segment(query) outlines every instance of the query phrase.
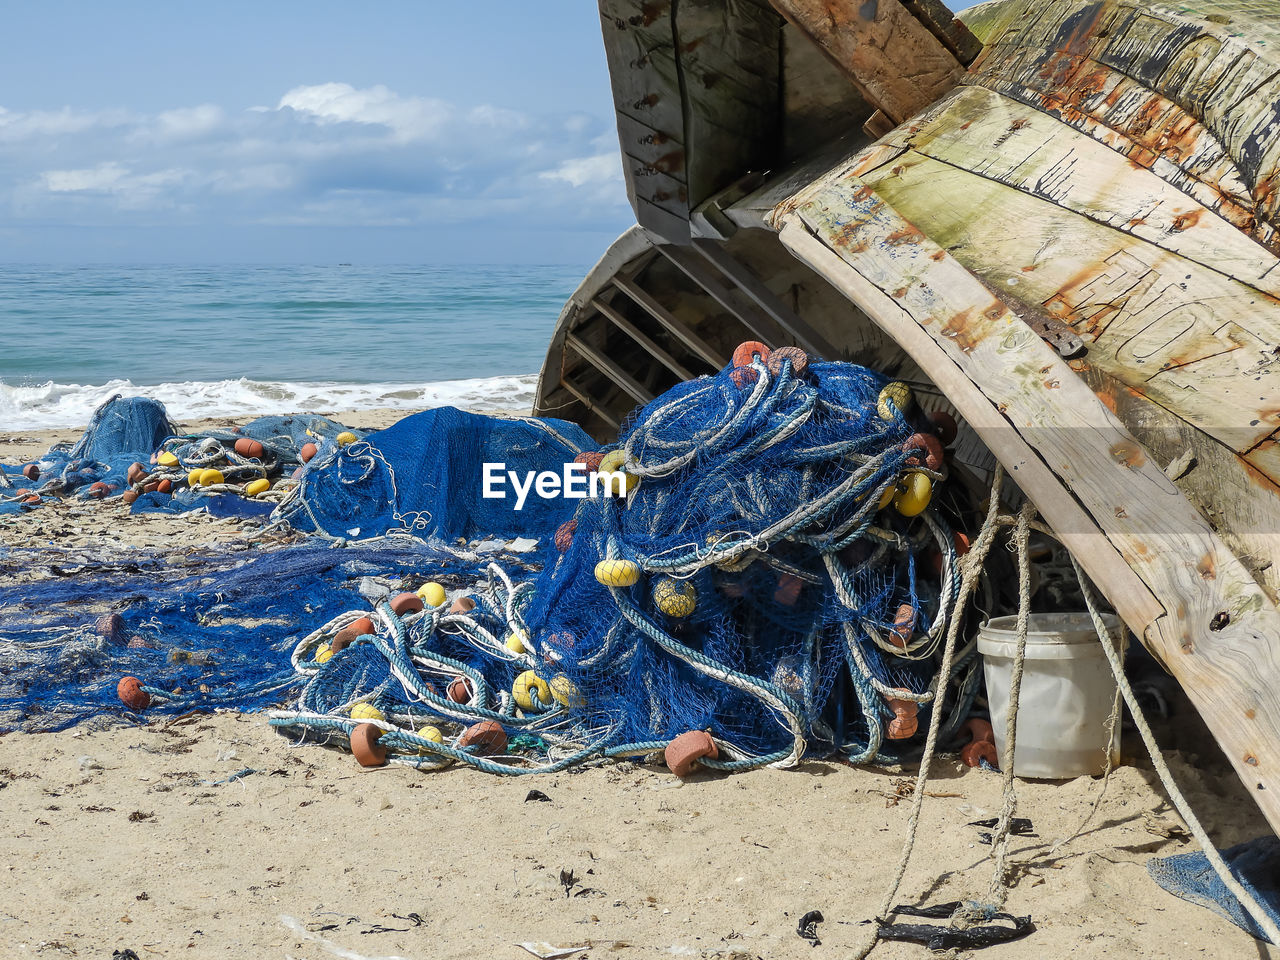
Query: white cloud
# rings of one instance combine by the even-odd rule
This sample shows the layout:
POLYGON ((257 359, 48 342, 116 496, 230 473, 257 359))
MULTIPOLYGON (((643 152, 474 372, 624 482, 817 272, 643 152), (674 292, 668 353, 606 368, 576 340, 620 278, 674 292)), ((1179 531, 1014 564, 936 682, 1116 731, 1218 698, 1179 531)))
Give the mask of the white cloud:
POLYGON ((529 118, 518 112, 509 109, 487 105, 471 108, 467 115, 468 121, 476 125, 505 128, 514 130, 525 129, 530 125, 529 118))
POLYGON ((547 180, 561 180, 575 187, 599 184, 615 181, 621 184, 623 176, 620 155, 616 152, 569 159, 560 164, 557 168, 540 173, 540 177, 547 180))
POLYGON ((97 192, 110 191, 118 186, 130 171, 116 163, 105 163, 93 168, 47 171, 42 176, 46 189, 55 193, 93 191, 97 192))
POLYGON ((228 170, 224 169, 217 170, 210 179, 211 185, 216 191, 231 193, 250 191, 272 192, 290 189, 296 182, 289 166, 284 163, 251 165, 228 170))
POLYGON ((216 104, 187 105, 149 114, 75 110, 24 113, 0 108, 0 210, 15 222, 66 225, 159 222, 143 213, 180 214, 186 223, 441 226, 481 222, 616 231, 629 220, 611 117, 592 118, 580 113, 547 116, 521 113, 499 105, 457 107, 432 97, 403 95, 380 85, 361 89, 335 82, 292 87, 275 107, 230 111, 216 104), (22 137, 22 149, 5 149, 6 142, 22 137))
POLYGON ((137 209, 155 206, 171 206, 174 202, 173 193, 199 176, 192 171, 178 168, 168 168, 137 174, 116 163, 104 163, 92 168, 45 171, 40 178, 47 192, 58 194, 110 195, 120 209, 137 209))
POLYGON ((359 90, 346 83, 331 82, 317 85, 294 87, 281 98, 276 110, 290 109, 322 124, 349 122, 387 126, 402 140, 424 139, 436 134, 450 117, 449 105, 440 100, 418 97, 402 97, 381 85, 359 90))
POLYGON ((217 130, 224 122, 225 114, 220 107, 210 104, 205 104, 196 107, 182 108, 161 112, 156 118, 159 131, 164 135, 179 138, 204 136, 217 130))
POLYGON ((82 133, 100 127, 120 127, 136 121, 135 115, 119 110, 97 111, 77 111, 68 107, 57 111, 33 111, 29 112, 13 111, 0 107, 0 141, 10 142, 40 138, 57 137, 82 133))

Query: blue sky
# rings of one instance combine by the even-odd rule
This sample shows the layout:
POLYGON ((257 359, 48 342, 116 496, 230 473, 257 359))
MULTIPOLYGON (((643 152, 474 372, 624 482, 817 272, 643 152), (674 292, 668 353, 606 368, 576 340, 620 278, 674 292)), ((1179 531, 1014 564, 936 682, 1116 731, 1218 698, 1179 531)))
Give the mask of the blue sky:
POLYGON ((196 4, 43 1, 6 5, 6 52, 0 60, 0 261, 99 262, 503 262, 590 263, 633 219, 623 191, 608 81, 594 2, 499 0, 485 4, 384 0, 372 6, 325 0, 196 4))

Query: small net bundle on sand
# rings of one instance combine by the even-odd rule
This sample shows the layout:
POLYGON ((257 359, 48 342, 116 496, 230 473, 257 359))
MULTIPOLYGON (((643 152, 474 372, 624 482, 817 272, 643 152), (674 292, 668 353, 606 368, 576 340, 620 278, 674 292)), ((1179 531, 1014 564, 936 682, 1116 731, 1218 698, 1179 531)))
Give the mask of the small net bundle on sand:
POLYGON ((54 500, 101 500, 131 504, 131 513, 178 512, 204 508, 215 515, 265 516, 295 483, 303 465, 322 450, 331 451, 358 439, 358 434, 325 417, 265 416, 235 430, 182 433, 169 419, 162 403, 152 398, 114 396, 100 405, 77 443, 55 445, 39 459, 0 471, 0 514, 32 511, 54 500))

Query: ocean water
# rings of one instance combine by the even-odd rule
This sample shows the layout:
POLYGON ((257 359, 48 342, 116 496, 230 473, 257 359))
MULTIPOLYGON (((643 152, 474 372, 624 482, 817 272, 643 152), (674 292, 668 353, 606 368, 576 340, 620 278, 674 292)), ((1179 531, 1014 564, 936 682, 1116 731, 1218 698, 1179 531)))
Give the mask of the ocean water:
POLYGON ((162 399, 175 419, 393 407, 409 409, 448 403, 482 409, 528 407, 557 315, 589 266, 274 266, 76 266, 0 266, 0 431, 82 426, 99 402, 117 393, 162 399))

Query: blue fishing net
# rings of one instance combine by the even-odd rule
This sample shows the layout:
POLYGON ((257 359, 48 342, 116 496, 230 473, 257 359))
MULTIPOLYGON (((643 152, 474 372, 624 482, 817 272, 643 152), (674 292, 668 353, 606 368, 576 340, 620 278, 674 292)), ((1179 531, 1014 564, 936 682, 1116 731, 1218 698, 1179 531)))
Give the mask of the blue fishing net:
POLYGON ((85 496, 94 484, 101 484, 102 495, 118 494, 126 485, 126 474, 130 465, 138 459, 148 457, 175 429, 160 402, 146 398, 124 398, 117 395, 100 405, 80 439, 73 444, 54 445, 45 455, 31 464, 0 466, 9 481, 9 497, 0 502, 0 513, 14 513, 35 508, 46 497, 85 496), (16 490, 28 490, 32 496, 18 498, 16 490))
POLYGON ((343 448, 325 447, 303 472, 298 490, 277 509, 276 517, 296 529, 343 539, 358 539, 400 530, 445 539, 464 538, 540 536, 571 515, 573 502, 530 494, 520 501, 509 483, 490 486, 503 497, 484 497, 483 466, 492 463, 506 481, 508 470, 522 477, 547 470, 557 471, 593 441, 578 425, 555 419, 490 417, 444 407, 415 414, 343 448))
MULTIPOLYGON (((1261 929, 1217 875, 1202 852, 1150 859, 1147 865, 1148 873, 1165 890, 1185 900, 1204 906, 1240 927, 1258 939, 1268 940, 1261 929)), ((1232 874, 1276 923, 1280 925, 1280 840, 1272 835, 1236 845, 1222 852, 1223 858, 1232 874)))
MULTIPOLYGON (((263 417, 235 430, 180 434, 159 401, 138 397, 126 398, 116 395, 100 405, 80 439, 73 444, 54 445, 44 456, 28 464, 0 466, 5 481, 0 492, 0 514, 34 510, 53 499, 126 499, 132 503, 131 513, 174 512, 205 508, 218 515, 252 516, 266 513, 255 504, 236 502, 256 481, 266 481, 267 490, 301 467, 306 444, 333 450, 346 427, 325 417, 263 417), (256 446, 237 446, 251 440, 256 446), (200 476, 205 469, 217 475, 200 476)), ((254 496, 265 491, 251 488, 254 496)))
MULTIPOLYGON (((363 720, 374 722, 393 760, 427 768, 459 760, 502 773, 555 769, 597 757, 646 754, 685 734, 709 730, 719 754, 702 760, 731 770, 840 751, 857 761, 893 760, 918 742, 937 690, 955 681, 972 696, 972 662, 963 677, 937 679, 940 641, 955 610, 956 546, 931 488, 947 477, 940 443, 903 386, 851 363, 812 363, 794 350, 754 359, 678 386, 632 414, 615 444, 599 452, 579 428, 563 421, 482 417, 447 408, 418 414, 363 438, 321 418, 273 418, 227 434, 177 435, 166 419, 117 443, 158 454, 134 480, 135 508, 235 510, 236 493, 269 474, 279 499, 270 527, 317 534, 302 545, 260 545, 253 557, 209 549, 181 561, 137 551, 124 566, 70 569, 49 579, 0 590, 0 707, 9 726, 45 730, 123 706, 113 696, 121 676, 132 675, 152 709, 279 706, 272 722, 290 734, 345 741, 363 720), (540 541, 537 554, 486 554, 513 537, 540 541), (487 463, 503 478, 500 497, 484 495, 487 463), (171 491, 146 489, 158 476, 171 480, 171 491), (225 483, 193 479, 216 468, 225 483), (577 483, 573 498, 554 488, 577 483)), ((970 706, 964 695, 950 697, 948 723, 953 730, 970 706)), ((17 570, 31 567, 32 557, 8 550, 0 559, 17 570)))
MULTIPOLYGON (((710 730, 721 756, 703 762, 735 769, 842 749, 857 761, 889 758, 922 727, 932 703, 939 645, 956 592, 953 537, 938 512, 907 496, 945 478, 939 461, 927 467, 916 439, 933 428, 880 375, 847 363, 815 363, 806 370, 760 360, 677 386, 633 415, 599 468, 621 464, 634 487, 624 496, 595 495, 572 501, 572 517, 538 531, 548 545, 540 575, 520 577, 496 563, 457 607, 457 591, 438 607, 393 609, 386 599, 317 627, 293 652, 293 663, 308 682, 294 710, 275 714, 277 727, 342 739, 370 716, 397 762, 428 767, 459 760, 502 774, 559 768, 593 757, 643 754, 691 731, 710 730), (330 643, 363 612, 374 629, 334 655, 330 643), (478 735, 488 724, 502 727, 507 746, 478 735)), ((391 472, 373 468, 386 443, 371 436, 368 450, 352 450, 352 476, 363 457, 362 482, 390 501, 391 472)), ((477 486, 475 464, 464 459, 448 468, 477 486)), ((969 702, 955 700, 950 708, 957 723, 969 702)), ((407 486, 395 472, 401 504, 407 486)))
POLYGON ((137 676, 152 698, 152 711, 171 713, 222 706, 251 710, 279 703, 300 680, 288 663, 288 653, 315 623, 366 602, 359 591, 363 577, 432 578, 461 583, 475 578, 478 564, 439 544, 403 538, 338 549, 323 542, 260 548, 254 553, 208 548, 177 555, 155 551, 132 551, 124 563, 61 559, 49 565, 49 552, 31 548, 0 551, 0 568, 8 585, 0 586, 0 730, 53 731, 104 713, 120 715, 125 709, 116 694, 122 676, 137 676), (49 566, 50 579, 14 584, 10 575, 29 572, 34 562, 49 566))

